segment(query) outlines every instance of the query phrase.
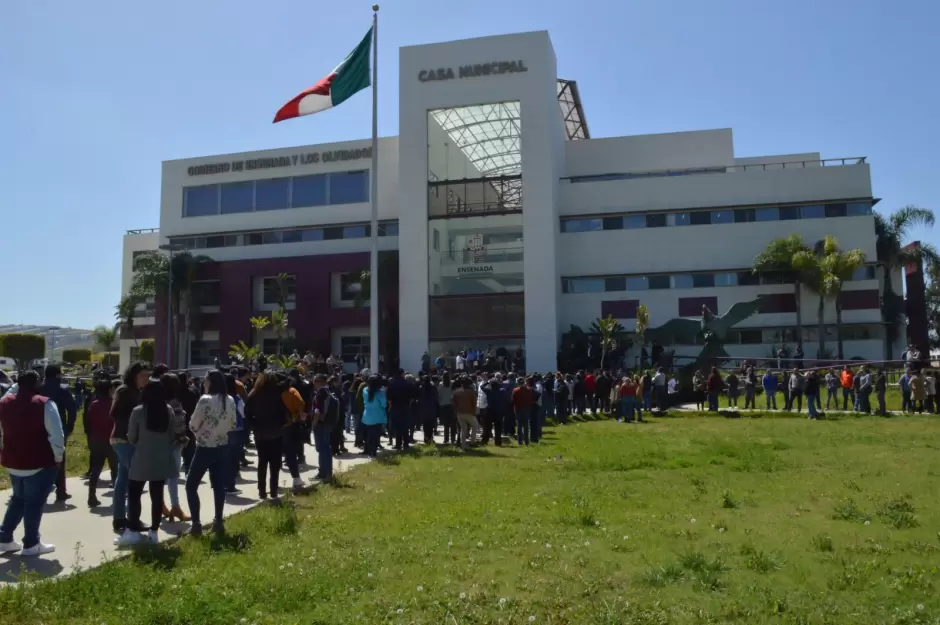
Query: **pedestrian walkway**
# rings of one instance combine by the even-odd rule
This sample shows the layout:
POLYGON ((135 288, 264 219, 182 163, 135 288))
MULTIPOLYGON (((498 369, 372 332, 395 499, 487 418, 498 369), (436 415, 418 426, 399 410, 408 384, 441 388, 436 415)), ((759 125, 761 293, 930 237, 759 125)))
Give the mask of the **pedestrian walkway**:
MULTIPOLYGON (((92 510, 87 507, 87 483, 79 477, 67 479, 67 489, 72 498, 64 504, 47 503, 42 520, 41 529, 43 541, 57 546, 54 553, 38 557, 22 557, 17 554, 0 555, 0 585, 16 583, 21 572, 32 572, 44 577, 59 577, 93 567, 131 552, 127 548, 119 549, 112 543, 116 535, 112 530, 112 489, 99 486, 97 494, 103 505, 92 510)), ((247 455, 253 466, 241 469, 237 487, 241 490, 241 494, 227 497, 224 512, 226 517, 245 511, 259 504, 257 489, 256 457, 253 449, 247 449, 247 455)), ((213 513, 213 497, 207 474, 199 488, 202 521, 208 530, 213 513)), ((363 454, 349 454, 334 460, 334 473, 341 473, 370 460, 363 454)), ((189 528, 189 523, 170 523, 163 521, 158 535, 161 541, 173 538, 189 528)), ((316 466, 301 465, 300 472, 306 486, 315 484, 316 466)), ((293 481, 285 469, 279 474, 282 493, 289 492, 293 481)), ((144 524, 149 520, 149 495, 145 492, 142 502, 144 524)), ((0 494, 0 515, 13 491, 4 489, 0 494)), ((185 483, 180 479, 180 499, 185 511, 189 512, 185 499, 185 483)), ((308 446, 305 454, 308 462, 316 462, 316 451, 308 446)), ((15 540, 22 541, 22 524, 17 530, 15 540)), ((347 435, 347 448, 352 449, 353 437, 347 435)), ((54 494, 50 494, 50 501, 54 499, 54 494)))

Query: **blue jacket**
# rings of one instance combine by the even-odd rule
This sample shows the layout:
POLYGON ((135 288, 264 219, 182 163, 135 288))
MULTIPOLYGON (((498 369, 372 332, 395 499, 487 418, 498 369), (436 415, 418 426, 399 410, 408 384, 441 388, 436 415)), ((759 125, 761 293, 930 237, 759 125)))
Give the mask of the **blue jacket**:
POLYGON ((55 403, 61 419, 64 432, 66 437, 70 436, 76 423, 77 417, 77 407, 72 393, 67 389, 62 387, 59 379, 47 379, 39 390, 39 394, 47 398, 55 403))
POLYGON ((903 393, 904 392, 910 392, 910 376, 905 373, 905 374, 900 377, 898 383, 903 393))
POLYGON ((762 381, 762 386, 766 392, 771 393, 776 393, 778 386, 778 381, 775 375, 768 373, 763 376, 762 381))
POLYGON ((383 389, 379 389, 374 400, 370 398, 369 388, 363 389, 363 397, 364 413, 362 419, 362 425, 381 425, 387 423, 386 412, 387 405, 386 394, 383 389))

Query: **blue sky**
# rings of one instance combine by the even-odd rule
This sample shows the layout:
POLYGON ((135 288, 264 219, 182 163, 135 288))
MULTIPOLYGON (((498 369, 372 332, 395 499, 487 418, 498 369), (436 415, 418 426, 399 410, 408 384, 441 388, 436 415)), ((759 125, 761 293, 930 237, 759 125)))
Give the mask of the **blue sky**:
MULTIPOLYGON (((274 126, 270 121, 279 106, 324 75, 353 48, 369 26, 371 2, 290 0, 268 3, 239 0, 166 0, 152 4, 110 0, 5 2, 0 10, 0 64, 4 86, 0 104, 0 262, 3 266, 0 323, 35 323, 82 327, 113 322, 113 307, 120 297, 122 234, 128 229, 157 227, 161 160, 368 137, 371 99, 362 93, 334 111, 274 126)), ((380 12, 379 134, 397 134, 397 50, 399 46, 540 29, 549 30, 557 54, 559 76, 577 80, 593 137, 733 127, 737 156, 820 151, 824 157, 867 156, 872 166, 874 193, 882 211, 910 203, 940 210, 938 161, 940 94, 936 24, 940 23, 940 3, 933 0, 710 0, 576 0, 480 0, 446 3, 435 0, 386 1, 380 12)), ((940 245, 940 228, 916 236, 940 245)))

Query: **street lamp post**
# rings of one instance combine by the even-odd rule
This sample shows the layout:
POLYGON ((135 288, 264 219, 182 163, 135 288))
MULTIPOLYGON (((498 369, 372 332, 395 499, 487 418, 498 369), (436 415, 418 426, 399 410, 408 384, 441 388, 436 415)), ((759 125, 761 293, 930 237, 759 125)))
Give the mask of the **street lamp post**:
POLYGON ((173 369, 172 362, 172 335, 173 315, 172 306, 173 272, 172 266, 173 252, 177 251, 181 251, 185 248, 180 244, 168 243, 159 246, 159 249, 168 252, 168 281, 167 304, 167 333, 166 354, 167 366, 173 369))

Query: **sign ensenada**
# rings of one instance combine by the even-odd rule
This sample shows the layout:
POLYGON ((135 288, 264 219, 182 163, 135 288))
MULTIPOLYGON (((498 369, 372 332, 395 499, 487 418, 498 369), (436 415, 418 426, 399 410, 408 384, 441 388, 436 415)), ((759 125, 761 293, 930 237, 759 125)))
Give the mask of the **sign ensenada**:
POLYGON ((418 75, 419 81, 424 82, 449 80, 457 78, 466 78, 513 73, 527 72, 528 68, 521 59, 511 61, 497 61, 459 66, 456 71, 451 67, 421 70, 418 75))
POLYGON ((315 164, 321 163, 358 160, 372 158, 372 147, 353 149, 300 153, 283 156, 224 162, 192 166, 187 169, 188 176, 211 175, 225 173, 315 164))

